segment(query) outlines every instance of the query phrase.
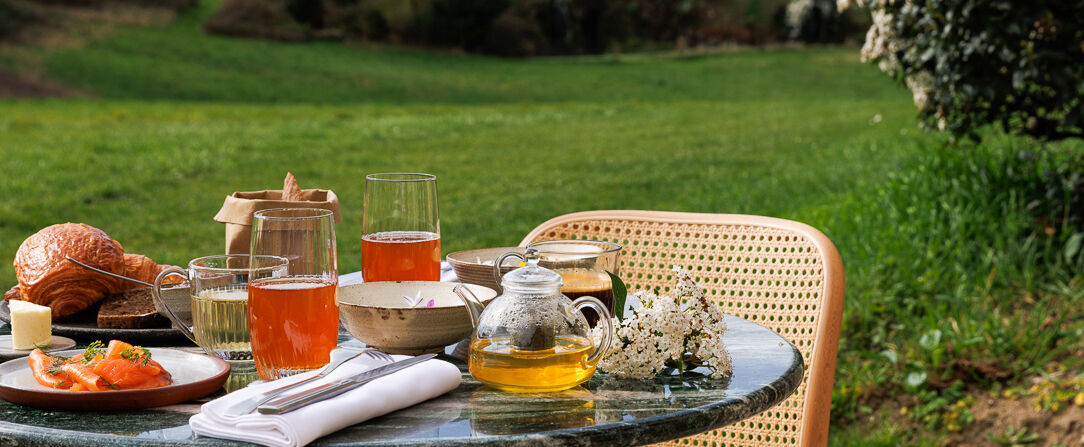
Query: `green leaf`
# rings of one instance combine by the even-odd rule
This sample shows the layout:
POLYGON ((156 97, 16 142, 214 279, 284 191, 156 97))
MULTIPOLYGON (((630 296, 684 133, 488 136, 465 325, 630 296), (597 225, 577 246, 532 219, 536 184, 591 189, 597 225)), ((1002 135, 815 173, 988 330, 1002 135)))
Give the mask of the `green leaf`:
POLYGON ((627 287, 619 277, 611 272, 607 272, 611 278, 612 290, 614 298, 614 314, 619 320, 623 320, 624 307, 626 302, 627 294, 627 287))
POLYGON ((1084 233, 1076 232, 1068 240, 1065 247, 1064 255, 1067 262, 1072 262, 1074 257, 1079 253, 1081 246, 1084 241, 1084 233))

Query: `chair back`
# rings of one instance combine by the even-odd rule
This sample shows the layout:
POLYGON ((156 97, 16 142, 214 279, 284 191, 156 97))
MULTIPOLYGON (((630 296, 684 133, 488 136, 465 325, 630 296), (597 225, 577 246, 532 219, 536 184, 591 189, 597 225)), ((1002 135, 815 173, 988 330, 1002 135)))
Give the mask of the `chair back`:
POLYGON ((794 394, 776 406, 758 415, 733 425, 672 442, 676 445, 758 446, 823 446, 827 444, 830 404, 844 298, 844 279, 842 262, 836 248, 820 231, 799 222, 767 217, 744 215, 615 210, 579 212, 558 217, 541 224, 527 235, 520 245, 543 240, 566 239, 587 239, 612 241, 623 245, 618 274, 631 290, 668 291, 674 282, 671 266, 677 265, 686 268, 724 312, 758 323, 775 331, 795 345, 803 356, 806 368, 802 383, 794 394))

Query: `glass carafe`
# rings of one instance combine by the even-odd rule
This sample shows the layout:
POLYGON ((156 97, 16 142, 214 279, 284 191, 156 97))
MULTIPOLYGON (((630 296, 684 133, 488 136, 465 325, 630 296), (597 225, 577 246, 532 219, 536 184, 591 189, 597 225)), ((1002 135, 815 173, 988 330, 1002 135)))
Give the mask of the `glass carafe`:
POLYGON ((584 296, 573 301, 561 293, 562 278, 557 272, 538 266, 537 252, 528 249, 527 265, 505 275, 502 281, 503 293, 484 308, 465 287, 457 287, 457 291, 466 304, 475 326, 470 346, 469 369, 474 378, 485 384, 501 390, 516 392, 548 392, 568 389, 587 381, 593 374, 598 362, 608 350, 613 334, 612 322, 606 305, 594 297, 584 296), (592 341, 589 326, 582 312, 582 308, 590 308, 604 317, 600 321, 601 339, 597 345, 592 341))
MULTIPOLYGON (((623 246, 614 242, 591 240, 550 240, 531 243, 525 248, 537 251, 539 259, 539 265, 557 272, 562 278, 561 292, 571 299, 575 299, 581 296, 591 296, 597 298, 606 305, 611 314, 615 311, 615 300, 611 275, 618 275, 619 257, 623 246)), ((504 260, 510 257, 515 257, 525 261, 524 256, 514 251, 503 254, 495 261, 494 265, 503 265, 504 260)), ((599 314, 587 308, 584 313, 588 322, 592 327, 596 325, 599 314)), ((495 267, 494 272, 497 282, 501 281, 501 271, 495 267)))

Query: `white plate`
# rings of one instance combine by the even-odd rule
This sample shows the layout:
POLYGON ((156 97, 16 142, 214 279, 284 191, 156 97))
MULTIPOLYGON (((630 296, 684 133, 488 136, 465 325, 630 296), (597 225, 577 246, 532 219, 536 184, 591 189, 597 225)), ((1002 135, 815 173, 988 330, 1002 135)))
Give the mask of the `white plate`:
MULTIPOLYGON (((15 359, 0 364, 0 398, 16 403, 45 409, 68 410, 122 410, 154 407, 172 404, 202 397, 217 391, 229 377, 230 367, 227 362, 211 356, 173 349, 157 348, 147 348, 154 360, 160 363, 165 370, 171 374, 173 382, 170 386, 150 389, 91 392, 71 392, 67 390, 49 388, 38 383, 34 378, 26 359, 15 359)), ((66 357, 81 354, 83 350, 70 350, 53 353, 66 357)))
MULTIPOLYGON (((28 356, 34 349, 20 350, 13 349, 12 339, 13 335, 0 335, 0 360, 9 360, 28 356)), ((49 352, 60 350, 69 349, 76 345, 75 341, 69 338, 60 336, 53 335, 51 344, 43 350, 49 352)))

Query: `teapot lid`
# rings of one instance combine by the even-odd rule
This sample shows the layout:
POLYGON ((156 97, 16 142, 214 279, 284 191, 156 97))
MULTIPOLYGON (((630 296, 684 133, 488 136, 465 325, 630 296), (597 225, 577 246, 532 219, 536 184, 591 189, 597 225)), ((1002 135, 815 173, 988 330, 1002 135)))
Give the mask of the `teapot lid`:
POLYGON ((504 275, 501 284, 503 288, 538 290, 545 290, 560 289, 562 283, 562 279, 561 275, 554 271, 543 267, 538 266, 539 259, 536 252, 534 253, 529 249, 526 255, 526 261, 527 265, 514 270, 504 275))

